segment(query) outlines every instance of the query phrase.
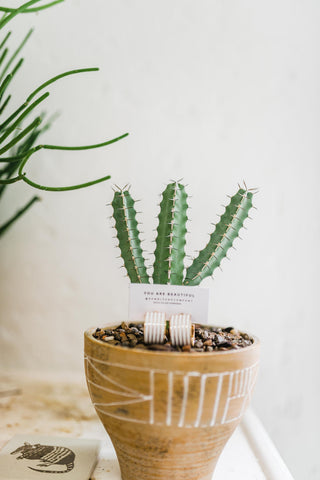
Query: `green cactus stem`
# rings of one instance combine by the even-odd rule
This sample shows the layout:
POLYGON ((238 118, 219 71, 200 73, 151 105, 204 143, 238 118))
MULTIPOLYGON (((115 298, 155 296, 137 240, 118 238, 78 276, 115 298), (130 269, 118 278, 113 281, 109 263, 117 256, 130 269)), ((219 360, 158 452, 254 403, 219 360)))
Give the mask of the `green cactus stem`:
POLYGON ((119 241, 119 246, 126 270, 130 279, 131 283, 149 283, 149 277, 147 273, 139 236, 138 225, 136 218, 136 211, 134 207, 135 203, 128 190, 115 191, 112 203, 113 211, 113 216, 115 220, 115 226, 117 233, 117 237, 119 241))
MULTIPOLYGON (((212 274, 226 256, 228 251, 233 245, 234 240, 239 236, 239 232, 248 216, 249 210, 253 207, 252 202, 253 192, 245 188, 240 187, 238 191, 230 200, 229 205, 225 207, 225 212, 221 215, 220 220, 216 225, 208 243, 188 268, 184 279, 184 271, 185 245, 187 214, 187 195, 185 191, 185 187, 178 182, 169 183, 162 194, 156 240, 155 256, 152 279, 154 284, 163 284, 195 286, 200 284, 203 279, 212 274)), ((120 190, 115 192, 112 204, 113 208, 113 215, 121 252, 121 256, 124 260, 124 266, 132 283, 149 283, 150 279, 147 273, 137 226, 136 213, 134 206, 134 201, 128 191, 120 190)))
POLYGON ((183 280, 185 252, 184 250, 186 242, 185 237, 187 232, 186 227, 187 217, 186 213, 187 209, 187 196, 184 186, 176 182, 168 185, 162 195, 162 200, 160 204, 159 223, 157 230, 156 244, 153 277, 153 282, 157 284, 166 284, 181 285, 183 280))
POLYGON ((229 204, 226 208, 215 228, 206 247, 201 251, 198 256, 188 268, 186 272, 186 276, 183 284, 191 286, 198 285, 206 276, 211 276, 215 268, 219 267, 223 258, 225 258, 230 247, 232 247, 234 240, 239 236, 239 232, 242 227, 245 220, 248 216, 249 211, 252 206, 252 201, 253 193, 240 188, 236 194, 231 199, 229 204))

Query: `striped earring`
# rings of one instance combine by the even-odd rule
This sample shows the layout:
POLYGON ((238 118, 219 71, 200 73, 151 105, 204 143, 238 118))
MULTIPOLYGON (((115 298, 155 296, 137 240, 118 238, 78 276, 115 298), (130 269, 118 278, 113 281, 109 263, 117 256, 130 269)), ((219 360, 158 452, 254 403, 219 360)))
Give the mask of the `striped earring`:
POLYGON ((165 339, 166 331, 166 322, 165 313, 161 312, 146 312, 145 316, 144 329, 144 342, 147 344, 163 344, 165 339))
POLYGON ((191 322, 191 314, 175 314, 170 317, 169 328, 171 342, 173 346, 194 345, 194 340, 195 330, 194 326, 191 322))
MULTIPOLYGON (((194 345, 195 335, 195 326, 191 322, 191 314, 174 314, 170 316, 168 334, 170 336, 171 344, 174 346, 194 345)), ((167 325, 165 313, 161 312, 146 312, 144 319, 144 342, 147 344, 163 344, 167 333, 167 325)))

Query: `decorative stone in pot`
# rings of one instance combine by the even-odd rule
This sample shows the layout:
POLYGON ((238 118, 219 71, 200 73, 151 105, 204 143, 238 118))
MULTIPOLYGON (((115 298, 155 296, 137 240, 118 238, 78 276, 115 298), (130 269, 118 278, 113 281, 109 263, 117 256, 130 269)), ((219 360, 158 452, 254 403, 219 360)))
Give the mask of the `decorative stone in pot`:
POLYGON ((114 445, 120 465, 123 480, 183 480, 211 480, 216 463, 225 444, 239 423, 244 412, 249 403, 258 368, 260 344, 257 338, 253 338, 253 344, 242 349, 201 353, 161 352, 122 347, 108 344, 94 338, 92 329, 85 332, 85 363, 87 383, 91 398, 96 410, 114 445))

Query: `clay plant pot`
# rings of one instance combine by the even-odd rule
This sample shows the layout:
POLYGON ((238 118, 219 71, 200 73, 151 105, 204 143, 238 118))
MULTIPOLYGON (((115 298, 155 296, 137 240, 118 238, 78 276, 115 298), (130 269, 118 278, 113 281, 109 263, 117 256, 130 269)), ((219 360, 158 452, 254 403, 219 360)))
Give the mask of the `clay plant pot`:
POLYGON ((92 336, 93 330, 88 330, 85 334, 85 365, 88 388, 94 406, 113 443, 120 465, 123 480, 210 480, 218 459, 224 446, 238 424, 249 402, 257 374, 260 348, 259 341, 255 337, 252 345, 239 350, 198 353, 161 352, 120 347, 101 342, 92 336))

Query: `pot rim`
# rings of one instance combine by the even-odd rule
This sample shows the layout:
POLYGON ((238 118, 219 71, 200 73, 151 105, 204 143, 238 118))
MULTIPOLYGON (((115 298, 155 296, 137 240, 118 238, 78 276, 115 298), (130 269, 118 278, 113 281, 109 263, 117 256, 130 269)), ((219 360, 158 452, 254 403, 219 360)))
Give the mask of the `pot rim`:
MULTIPOLYGON (((84 336, 89 340, 103 348, 115 349, 117 351, 121 351, 130 352, 133 354, 142 355, 146 355, 158 357, 162 357, 167 356, 171 357, 182 356, 195 358, 198 357, 212 357, 224 355, 230 355, 241 354, 241 352, 247 352, 260 346, 260 341, 258 337, 247 332, 243 332, 250 336, 253 340, 252 344, 246 347, 221 351, 205 352, 170 352, 151 350, 138 349, 134 348, 111 345, 107 343, 93 337, 93 333, 97 327, 91 327, 84 332, 84 336)), ((113 327, 108 325, 105 328, 111 329, 113 327)))

